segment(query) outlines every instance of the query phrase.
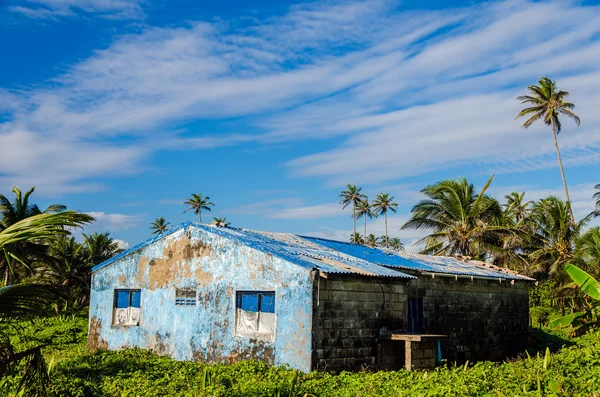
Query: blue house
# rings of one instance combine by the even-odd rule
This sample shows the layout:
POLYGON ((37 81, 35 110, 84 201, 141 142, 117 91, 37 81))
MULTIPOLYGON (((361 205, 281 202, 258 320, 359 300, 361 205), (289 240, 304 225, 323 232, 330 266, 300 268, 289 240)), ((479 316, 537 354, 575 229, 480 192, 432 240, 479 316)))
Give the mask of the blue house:
POLYGON ((304 371, 315 369, 355 369, 365 365, 381 368, 396 368, 406 365, 407 349, 414 350, 408 367, 429 367, 436 364, 432 346, 440 342, 443 356, 455 360, 505 359, 522 351, 527 340, 528 324, 528 289, 531 279, 481 262, 410 254, 309 237, 203 225, 187 222, 144 242, 95 267, 92 276, 88 350, 140 347, 181 360, 229 363, 246 359, 258 359, 274 365, 286 364, 304 371), (436 339, 427 341, 425 336, 434 334, 436 339), (408 338, 413 342, 397 343, 408 338))

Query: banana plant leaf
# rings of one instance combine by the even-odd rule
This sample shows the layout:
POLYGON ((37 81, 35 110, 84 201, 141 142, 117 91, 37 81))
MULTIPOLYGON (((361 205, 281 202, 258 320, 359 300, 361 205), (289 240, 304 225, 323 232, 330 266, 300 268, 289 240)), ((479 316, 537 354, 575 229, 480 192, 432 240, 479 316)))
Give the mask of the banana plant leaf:
POLYGON ((568 264, 565 269, 571 277, 583 291, 593 299, 600 301, 600 283, 587 273, 574 265, 568 264))
POLYGON ((586 315, 586 312, 576 312, 561 317, 554 320, 549 323, 549 326, 553 328, 562 328, 566 327, 570 325, 578 318, 580 318, 586 315))

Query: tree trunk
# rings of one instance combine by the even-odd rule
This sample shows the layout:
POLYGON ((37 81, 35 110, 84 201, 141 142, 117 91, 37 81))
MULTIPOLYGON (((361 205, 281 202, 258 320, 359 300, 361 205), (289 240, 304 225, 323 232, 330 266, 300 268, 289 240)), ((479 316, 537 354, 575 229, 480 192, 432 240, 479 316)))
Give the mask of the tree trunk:
POLYGON ((200 210, 198 214, 199 216, 199 223, 202 224, 201 216, 201 212, 200 210))
POLYGON ((557 154, 561 175, 566 196, 566 200, 569 205, 569 209, 570 213, 571 221, 574 226, 575 220, 573 212, 571 205, 570 200, 566 179, 562 162, 558 143, 557 138, 557 134, 556 134, 554 121, 552 118, 552 129, 555 147, 557 154))
POLYGON ((367 216, 365 213, 364 218, 364 229, 363 242, 366 246, 366 228, 367 220, 367 216))
POLYGON ((352 213, 354 227, 353 228, 353 236, 357 235, 356 234, 356 211, 355 204, 353 201, 353 215, 352 213))
POLYGON ((384 213, 385 223, 385 228, 386 244, 386 248, 389 248, 388 228, 387 219, 387 212, 384 213))

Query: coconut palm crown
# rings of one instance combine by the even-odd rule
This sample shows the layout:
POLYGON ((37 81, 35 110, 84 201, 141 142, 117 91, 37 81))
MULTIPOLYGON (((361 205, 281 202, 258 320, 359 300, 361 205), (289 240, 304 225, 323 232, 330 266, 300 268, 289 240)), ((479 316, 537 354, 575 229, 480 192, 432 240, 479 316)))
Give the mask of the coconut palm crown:
POLYGON ((519 193, 517 192, 513 192, 504 196, 507 202, 503 206, 507 215, 516 223, 521 222, 530 212, 530 208, 533 203, 532 201, 525 201, 524 197, 526 192, 519 193))
POLYGON ((151 228, 153 230, 152 234, 161 234, 168 230, 170 225, 170 223, 166 221, 167 220, 163 217, 159 217, 154 220, 151 225, 150 230, 151 228))
POLYGON ((201 215, 203 210, 210 212, 211 210, 210 206, 214 206, 214 203, 210 202, 210 197, 206 196, 202 197, 202 193, 194 194, 188 199, 183 203, 189 206, 184 212, 184 213, 192 209, 196 215, 197 214, 199 218, 199 223, 202 223, 202 219, 201 215))
POLYGON ((506 232, 506 228, 501 226, 502 212, 499 202, 485 194, 493 179, 493 175, 485 185, 481 192, 477 193, 473 185, 461 178, 457 180, 444 180, 426 187, 420 191, 428 198, 416 204, 412 209, 412 217, 403 225, 402 229, 429 230, 430 234, 418 242, 426 242, 426 247, 421 253, 439 255, 461 255, 481 258, 488 253, 497 253, 502 251, 502 235, 506 232))
POLYGON ((389 244, 391 248, 395 250, 400 252, 405 250, 404 245, 399 237, 393 237, 389 239, 389 244))

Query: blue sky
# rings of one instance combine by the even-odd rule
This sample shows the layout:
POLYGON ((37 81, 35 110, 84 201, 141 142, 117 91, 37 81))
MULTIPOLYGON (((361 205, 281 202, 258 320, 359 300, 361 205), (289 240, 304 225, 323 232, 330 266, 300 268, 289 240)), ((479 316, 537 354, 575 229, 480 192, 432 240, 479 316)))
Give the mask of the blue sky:
MULTIPOLYGON (((487 2, 460 1, 398 2, 384 0, 286 3, 272 0, 200 2, 191 0, 5 0, 0 2, 0 148, 0 191, 9 195, 11 186, 36 187, 35 200, 41 205, 57 202, 95 215, 99 221, 86 231, 106 231, 132 245, 150 236, 149 223, 161 215, 174 224, 194 218, 181 203, 192 193, 208 194, 216 205, 211 215, 225 217, 236 226, 347 239, 353 226, 349 211, 341 211, 337 196, 346 183, 359 184, 371 198, 381 191, 392 193, 401 207, 390 219, 390 234, 400 236, 408 245, 420 236, 418 232, 398 230, 407 218, 421 188, 441 179, 463 176, 481 187, 491 174, 497 174, 490 192, 499 198, 512 190, 527 191, 529 199, 563 194, 550 131, 542 125, 523 130, 514 118, 521 106, 515 98, 542 75, 556 80, 560 88, 570 91, 583 124, 579 128, 566 119, 559 137, 576 216, 591 212, 593 187, 599 181, 600 141, 600 7, 592 2, 487 2)), ((368 231, 383 235, 383 218, 369 222, 368 231)))

